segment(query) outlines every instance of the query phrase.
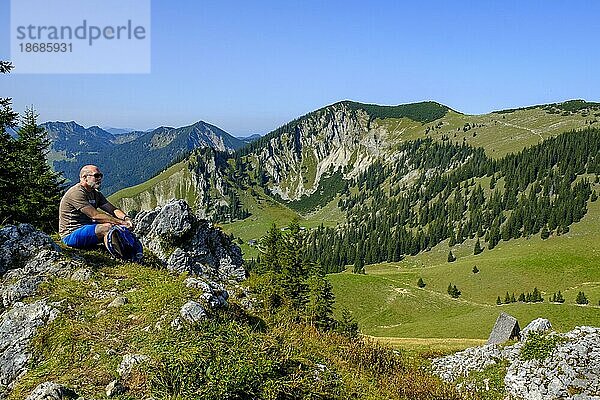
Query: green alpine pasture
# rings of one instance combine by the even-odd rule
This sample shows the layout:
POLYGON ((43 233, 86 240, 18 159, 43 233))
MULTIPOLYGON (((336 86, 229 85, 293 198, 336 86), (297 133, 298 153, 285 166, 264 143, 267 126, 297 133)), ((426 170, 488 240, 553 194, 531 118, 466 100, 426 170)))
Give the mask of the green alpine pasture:
MULTIPOLYGON (((365 276, 346 272, 330 275, 338 305, 350 309, 364 334, 381 337, 392 344, 411 343, 410 338, 487 339, 499 312, 509 313, 518 319, 522 328, 532 320, 539 317, 548 318, 558 331, 566 331, 581 325, 600 326, 600 230, 600 202, 589 203, 589 213, 567 233, 543 240, 538 236, 502 242, 492 250, 485 249, 481 254, 473 255, 474 239, 451 248, 457 260, 451 263, 447 261, 448 247, 447 240, 429 251, 396 263, 385 263, 367 266, 365 276), (517 297, 522 293, 532 292, 536 286, 544 298, 542 303, 515 303, 496 305, 498 295, 503 302, 507 291, 517 297), (448 284, 456 285, 462 294, 458 299, 452 299, 447 292, 448 284), (575 299, 579 291, 583 291, 590 302, 587 306, 576 305, 575 299), (566 300, 563 304, 549 302, 552 294, 560 290, 566 300), (420 277, 426 285, 422 290, 416 285, 420 277), (479 273, 472 272, 475 265, 479 273), (395 342, 393 338, 406 338, 395 342)), ((432 342, 432 348, 439 348, 440 343, 432 342)))

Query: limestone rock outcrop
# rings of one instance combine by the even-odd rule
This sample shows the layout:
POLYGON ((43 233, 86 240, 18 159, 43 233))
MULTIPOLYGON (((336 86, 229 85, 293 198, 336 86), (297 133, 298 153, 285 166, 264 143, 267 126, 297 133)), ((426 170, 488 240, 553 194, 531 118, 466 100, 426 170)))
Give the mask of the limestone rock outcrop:
POLYGON ((451 382, 468 375, 472 371, 481 371, 486 367, 505 361, 509 363, 504 381, 505 388, 511 399, 543 400, 566 399, 593 399, 600 400, 600 328, 583 326, 566 333, 544 333, 549 324, 546 320, 536 321, 534 325, 524 328, 529 332, 523 340, 510 346, 488 345, 471 348, 448 356, 435 359, 432 363, 433 372, 445 380, 451 382), (533 336, 530 332, 535 332, 539 335, 545 335, 548 339, 547 343, 553 343, 554 347, 548 355, 542 358, 528 358, 522 356, 522 349, 533 336))
POLYGON ((169 270, 179 273, 187 272, 202 278, 223 282, 245 280, 246 273, 242 265, 243 261, 240 248, 225 234, 214 227, 209 221, 198 219, 185 201, 181 200, 174 200, 151 211, 141 211, 134 220, 135 231, 145 247, 152 251, 165 265, 169 270))

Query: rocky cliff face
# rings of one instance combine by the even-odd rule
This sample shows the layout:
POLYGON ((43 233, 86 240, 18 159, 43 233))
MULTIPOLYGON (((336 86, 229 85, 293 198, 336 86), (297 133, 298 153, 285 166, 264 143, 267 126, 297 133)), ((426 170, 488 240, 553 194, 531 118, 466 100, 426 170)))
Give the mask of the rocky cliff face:
POLYGON ((304 195, 310 196, 316 191, 322 177, 335 171, 344 171, 346 177, 354 176, 371 164, 373 160, 385 153, 389 148, 387 131, 380 127, 371 126, 369 115, 363 110, 351 110, 346 103, 338 103, 308 115, 286 126, 282 134, 269 140, 268 144, 257 152, 254 157, 255 163, 260 164, 274 182, 270 190, 285 200, 298 200, 304 195))

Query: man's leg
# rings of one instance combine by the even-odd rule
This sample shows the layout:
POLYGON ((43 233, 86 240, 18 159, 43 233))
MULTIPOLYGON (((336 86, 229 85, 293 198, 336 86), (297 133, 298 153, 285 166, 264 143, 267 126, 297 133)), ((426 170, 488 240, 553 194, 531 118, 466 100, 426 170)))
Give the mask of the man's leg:
POLYGON ((103 241, 106 247, 108 247, 107 244, 107 235, 109 231, 112 226, 110 223, 105 223, 101 224, 97 224, 95 229, 95 233, 98 239, 98 242, 103 241))
POLYGON ((90 248, 95 246, 99 241, 99 237, 95 234, 97 225, 95 224, 91 224, 80 227, 76 230, 62 239, 63 243, 71 247, 78 248, 90 248))
POLYGON ((113 252, 122 257, 123 253, 120 240, 116 231, 113 231, 111 239, 112 247, 112 252, 109 248, 108 244, 109 236, 109 232, 112 227, 112 225, 108 223, 103 224, 98 224, 96 227, 96 234, 99 241, 102 240, 106 248, 109 249, 109 252, 113 253, 113 252))

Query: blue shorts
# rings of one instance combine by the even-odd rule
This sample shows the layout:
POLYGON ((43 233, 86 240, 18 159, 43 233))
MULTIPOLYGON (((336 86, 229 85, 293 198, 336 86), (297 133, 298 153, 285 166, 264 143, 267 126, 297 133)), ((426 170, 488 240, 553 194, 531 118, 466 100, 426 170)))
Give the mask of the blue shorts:
POLYGON ((95 233, 95 229, 97 224, 91 224, 89 225, 85 225, 79 228, 68 235, 62 239, 63 243, 64 243, 68 246, 76 248, 89 248, 95 246, 99 241, 95 233))

